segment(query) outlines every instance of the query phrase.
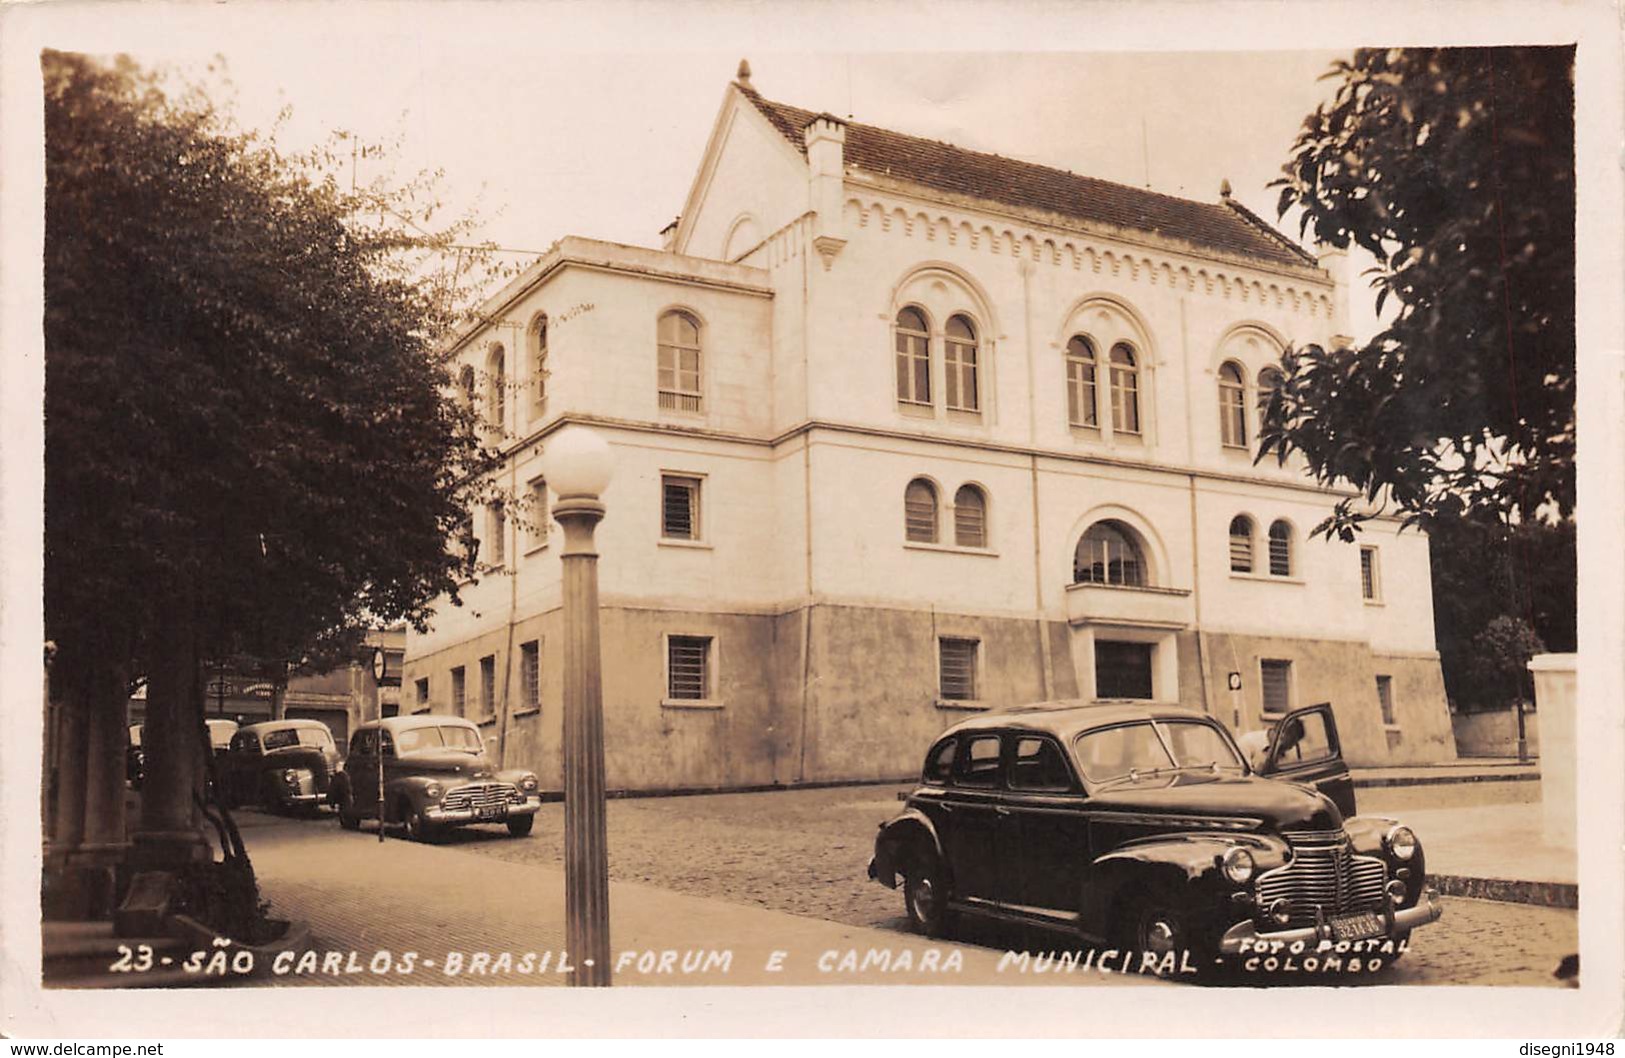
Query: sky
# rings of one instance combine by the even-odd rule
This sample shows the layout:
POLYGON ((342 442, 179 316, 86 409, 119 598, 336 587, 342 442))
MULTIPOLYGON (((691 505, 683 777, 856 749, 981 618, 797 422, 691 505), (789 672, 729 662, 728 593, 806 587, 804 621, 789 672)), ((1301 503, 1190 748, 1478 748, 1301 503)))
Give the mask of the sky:
MULTIPOLYGON (((755 88, 768 98, 888 128, 1185 197, 1214 201, 1225 178, 1241 202, 1273 222, 1277 192, 1270 189, 1303 119, 1333 89, 1320 80, 1337 51, 1200 53, 966 52, 806 52, 740 45, 723 50, 662 53, 532 48, 541 26, 524 22, 507 41, 493 39, 471 54, 460 41, 416 31, 379 31, 360 44, 351 34, 316 39, 183 41, 130 50, 135 59, 205 81, 248 127, 268 127, 282 108, 290 109, 278 138, 292 148, 316 142, 333 129, 351 129, 370 139, 400 140, 400 169, 442 168, 447 203, 456 212, 473 207, 484 221, 479 234, 503 247, 535 255, 566 234, 658 247, 660 230, 680 211, 728 84, 743 57, 750 60, 755 88), (228 89, 208 67, 225 70, 228 89)), ((366 182, 382 163, 363 159, 357 177, 366 182)))

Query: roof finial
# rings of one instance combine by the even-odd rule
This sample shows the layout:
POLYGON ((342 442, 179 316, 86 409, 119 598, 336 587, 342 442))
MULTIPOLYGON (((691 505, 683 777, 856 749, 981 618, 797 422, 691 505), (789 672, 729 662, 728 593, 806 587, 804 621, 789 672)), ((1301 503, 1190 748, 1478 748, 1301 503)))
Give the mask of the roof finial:
POLYGON ((1228 200, 1232 195, 1232 189, 1230 183, 1226 177, 1221 180, 1220 191, 1219 191, 1221 199, 1228 200))
POLYGON ((742 58, 737 69, 736 80, 745 86, 750 86, 751 72, 750 64, 747 59, 742 58))

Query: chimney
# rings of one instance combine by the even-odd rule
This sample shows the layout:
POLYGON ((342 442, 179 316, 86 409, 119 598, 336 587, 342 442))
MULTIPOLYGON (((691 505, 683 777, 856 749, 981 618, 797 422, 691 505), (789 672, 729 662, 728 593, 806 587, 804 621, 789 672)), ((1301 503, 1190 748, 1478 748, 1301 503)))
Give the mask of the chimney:
POLYGON ((803 131, 809 170, 809 208, 814 214, 814 246, 823 257, 826 271, 846 242, 842 221, 846 123, 827 113, 821 113, 808 122, 803 131))

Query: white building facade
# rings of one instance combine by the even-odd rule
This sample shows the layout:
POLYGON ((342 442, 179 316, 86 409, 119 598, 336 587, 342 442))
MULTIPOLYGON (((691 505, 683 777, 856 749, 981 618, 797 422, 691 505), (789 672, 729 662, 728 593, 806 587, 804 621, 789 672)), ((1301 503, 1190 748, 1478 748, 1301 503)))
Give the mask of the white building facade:
POLYGON ((1427 538, 1379 517, 1353 545, 1308 537, 1338 497, 1308 481, 1300 463, 1255 462, 1258 396, 1286 344, 1333 341, 1346 326, 1332 274, 1235 202, 1194 203, 813 114, 762 99, 745 73, 728 88, 694 186, 662 252, 568 237, 494 299, 448 354, 507 452, 503 481, 516 499, 473 516, 486 573, 407 645, 401 709, 462 713, 486 725, 507 760, 561 783, 560 568, 541 467, 550 434, 587 423, 613 445, 617 465, 599 532, 608 781, 612 789, 714 788, 891 778, 913 774, 932 736, 969 712, 1052 698, 1182 701, 1248 730, 1295 706, 1332 701, 1347 757, 1368 764, 1448 760, 1455 752, 1434 638, 1427 538))

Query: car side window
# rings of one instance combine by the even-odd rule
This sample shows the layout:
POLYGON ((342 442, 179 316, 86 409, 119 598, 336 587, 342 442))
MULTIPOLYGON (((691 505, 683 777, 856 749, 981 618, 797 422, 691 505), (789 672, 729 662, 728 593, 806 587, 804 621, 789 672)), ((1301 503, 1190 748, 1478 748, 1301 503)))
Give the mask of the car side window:
POLYGON ((350 749, 351 755, 365 757, 372 754, 373 731, 363 731, 357 733, 351 742, 350 749))
POLYGON ((382 756, 387 759, 393 759, 396 754, 393 739, 389 731, 381 732, 381 748, 382 756))
POLYGON ((1332 748, 1323 713, 1310 712, 1301 716, 1290 718, 1279 731, 1277 738, 1278 748, 1276 758, 1279 765, 1289 767, 1326 760, 1333 756, 1332 748))
POLYGON ((1018 738, 1008 786, 1014 790, 1041 792, 1063 792, 1072 789, 1072 780, 1059 746, 1047 738, 1018 738))
POLYGON ((932 749, 928 754, 922 778, 925 783, 942 784, 947 782, 951 774, 957 742, 954 738, 948 738, 932 749))
POLYGON ((977 735, 964 741, 962 748, 956 759, 954 778, 956 785, 981 788, 989 788, 998 785, 1000 757, 1000 735, 977 735))

